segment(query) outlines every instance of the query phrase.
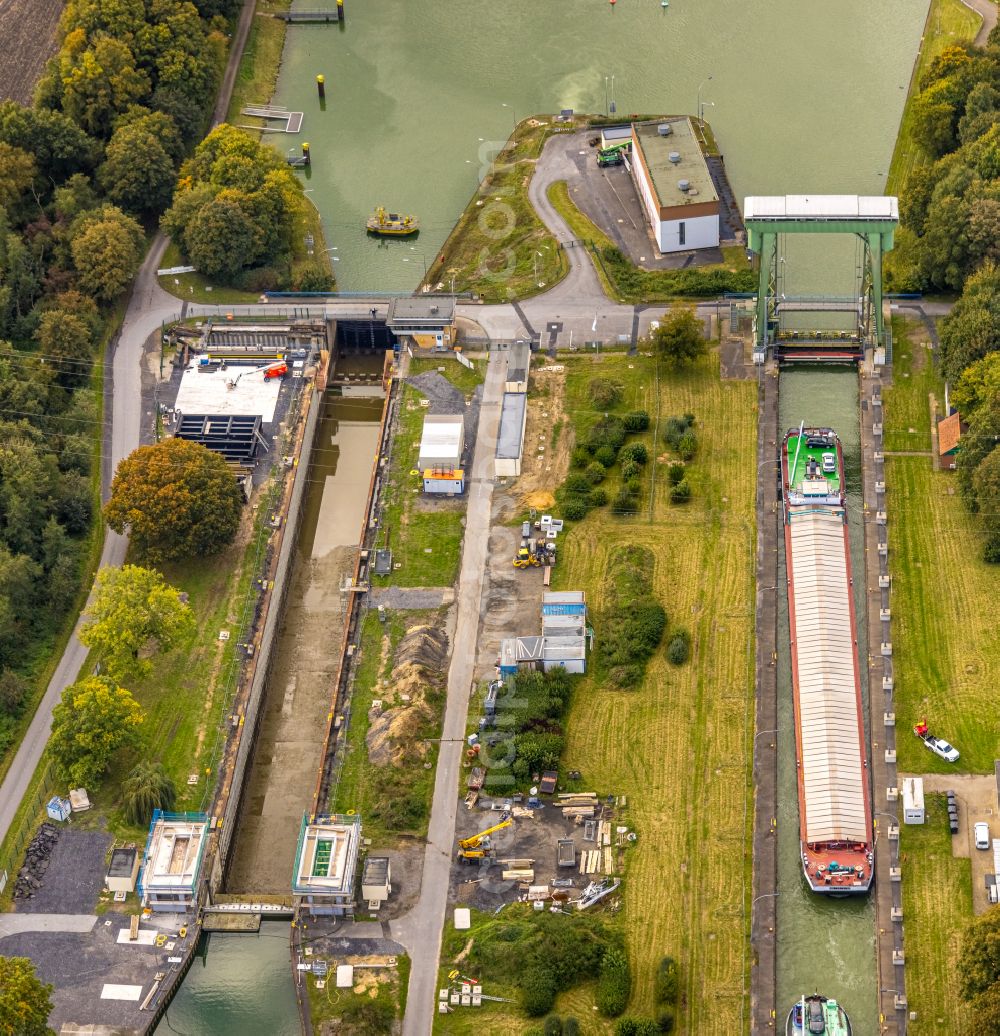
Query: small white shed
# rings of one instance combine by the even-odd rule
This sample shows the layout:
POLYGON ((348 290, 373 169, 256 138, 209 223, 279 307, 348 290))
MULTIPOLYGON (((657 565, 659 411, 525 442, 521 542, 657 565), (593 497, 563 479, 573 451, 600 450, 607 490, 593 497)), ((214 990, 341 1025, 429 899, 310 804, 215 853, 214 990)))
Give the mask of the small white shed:
POLYGON ((460 468, 464 445, 464 420, 462 415, 429 415, 424 419, 423 430, 419 450, 418 467, 422 470, 451 471, 460 468))
POLYGON ((918 777, 903 778, 902 785, 903 819, 904 824, 925 824, 925 811, 923 779, 918 777))

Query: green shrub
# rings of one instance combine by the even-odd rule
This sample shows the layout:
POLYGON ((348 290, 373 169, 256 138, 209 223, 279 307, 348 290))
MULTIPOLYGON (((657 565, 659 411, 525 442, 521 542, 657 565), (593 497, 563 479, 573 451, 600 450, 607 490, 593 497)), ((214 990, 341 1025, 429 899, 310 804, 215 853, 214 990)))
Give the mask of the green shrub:
POLYGON ((638 512, 638 503, 635 497, 626 487, 622 487, 615 496, 612 503, 612 510, 617 513, 629 514, 638 512))
POLYGON ((676 632, 672 637, 668 645, 667 652, 668 660, 674 665, 679 666, 683 664, 688 660, 690 652, 690 635, 687 630, 681 629, 676 632))
POLYGON ((686 503, 690 500, 691 494, 690 484, 684 479, 670 489, 670 497, 671 503, 678 504, 686 503))
POLYGON ((574 468, 585 468, 591 463, 591 454, 590 450, 582 446, 577 446, 573 451, 571 458, 571 463, 574 468))
POLYGON ((546 1015, 553 1008, 557 990, 553 974, 541 961, 535 960, 531 969, 523 977, 521 983, 521 1007, 529 1017, 540 1017, 546 1015))
POLYGON ((621 418, 611 415, 599 419, 589 430, 586 441, 596 450, 605 445, 609 446, 617 452, 624 444, 627 436, 624 424, 621 418))
POLYGON ((650 415, 644 409, 626 414, 623 418, 623 422, 626 429, 629 433, 635 433, 645 431, 649 428, 650 422, 650 415))
POLYGON ((687 470, 685 464, 675 463, 671 463, 667 471, 669 485, 674 486, 678 484, 685 478, 687 470))
POLYGON ((614 408, 621 401, 624 390, 624 386, 619 382, 607 378, 596 377, 590 380, 588 388, 590 399, 596 408, 604 410, 614 408))
POLYGON ((616 1017, 622 1014, 628 1004, 631 994, 631 974, 627 958, 624 951, 610 947, 605 953, 601 963, 596 994, 596 1002, 599 1012, 607 1017, 616 1017))
POLYGON ((590 489, 592 484, 587 474, 577 472, 569 475, 563 484, 563 488, 567 494, 586 494, 590 489))
POLYGON ((608 493, 603 487, 592 489, 588 497, 589 504, 593 507, 600 507, 605 506, 608 502, 608 493))
POLYGON ((640 442, 633 442, 625 445, 621 450, 619 454, 619 460, 633 462, 639 465, 643 465, 647 463, 648 459, 648 452, 646 446, 640 442))
POLYGON ((697 439, 694 433, 689 430, 682 435, 677 446, 677 451, 683 461, 689 461, 693 459, 697 451, 697 439))
POLYGON ((640 494, 642 487, 641 482, 638 476, 634 476, 626 481, 625 485, 629 492, 636 497, 640 494))
POLYGON ((679 416, 675 415, 667 418, 664 424, 663 439, 671 449, 677 450, 681 439, 693 426, 694 422, 693 415, 687 414, 679 416))
POLYGON ((616 450, 610 446, 606 445, 597 448, 594 453, 594 458, 606 468, 612 467, 616 461, 616 450))
POLYGON ((662 1009, 657 1016, 657 1027, 659 1032, 664 1033, 670 1033, 674 1030, 675 1024, 675 1017, 673 1011, 669 1009, 662 1009))
POLYGON ((579 521, 586 517, 588 510, 588 497, 575 495, 565 497, 562 506, 563 517, 570 521, 579 521))
MULTIPOLYGON (((667 955, 662 958, 658 966, 654 984, 654 996, 657 1003, 666 1004, 676 1004, 679 990, 679 980, 677 964, 672 956, 667 955)), ((686 641, 691 640, 686 630, 679 630, 675 637, 682 635, 686 641)))
POLYGON ((627 482, 639 476, 641 470, 639 465, 635 461, 627 460, 622 465, 621 472, 623 481, 627 482))
POLYGON ((649 1019, 626 1017, 619 1020, 615 1028, 615 1036, 656 1036, 659 1030, 656 1023, 649 1019))
POLYGON ((546 1019, 543 1031, 545 1036, 562 1036, 563 1028, 562 1022, 558 1016, 552 1015, 546 1019))
POLYGON ((570 1016, 563 1020, 562 1029, 562 1036, 579 1036, 579 1024, 575 1017, 570 1016))
POLYGON ((606 475, 606 468, 600 463, 595 461, 586 466, 585 474, 592 485, 597 485, 605 479, 606 475))
POLYGON ((995 564, 1000 563, 1000 535, 994 534, 988 537, 984 544, 983 551, 983 559, 986 563, 995 564))
POLYGON ((350 1031, 379 1036, 391 1034, 395 1020, 395 1006, 387 996, 349 1003, 343 1010, 340 1022, 350 1031))

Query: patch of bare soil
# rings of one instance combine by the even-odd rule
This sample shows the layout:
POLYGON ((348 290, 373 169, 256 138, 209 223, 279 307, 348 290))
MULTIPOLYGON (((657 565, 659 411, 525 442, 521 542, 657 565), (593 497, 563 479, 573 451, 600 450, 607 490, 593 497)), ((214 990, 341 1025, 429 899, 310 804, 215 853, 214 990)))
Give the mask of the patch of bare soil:
POLYGON ((61 0, 0 0, 0 54, 5 55, 0 65, 0 100, 13 100, 26 105, 31 103, 35 86, 47 60, 56 51, 56 30, 63 6, 61 0))
POLYGON ((418 738, 419 731, 438 713, 433 699, 442 693, 447 674, 448 638, 442 630, 428 625, 419 625, 409 629, 397 648, 394 667, 388 682, 392 697, 384 700, 382 712, 373 709, 366 738, 369 760, 375 766, 400 766, 405 761, 425 757, 429 747, 418 738))
POLYGON ((565 370, 563 365, 540 365, 531 372, 528 399, 528 411, 521 473, 515 487, 521 506, 541 511, 551 508, 555 501, 554 490, 565 478, 568 471, 574 436, 565 412, 565 370))

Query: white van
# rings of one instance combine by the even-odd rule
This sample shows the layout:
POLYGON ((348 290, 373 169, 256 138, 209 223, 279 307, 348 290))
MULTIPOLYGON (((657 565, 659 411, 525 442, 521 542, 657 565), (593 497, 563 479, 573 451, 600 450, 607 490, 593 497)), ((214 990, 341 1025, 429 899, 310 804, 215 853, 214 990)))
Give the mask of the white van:
POLYGON ((974 826, 974 842, 977 850, 988 850, 990 847, 990 834, 988 822, 977 822, 974 826))

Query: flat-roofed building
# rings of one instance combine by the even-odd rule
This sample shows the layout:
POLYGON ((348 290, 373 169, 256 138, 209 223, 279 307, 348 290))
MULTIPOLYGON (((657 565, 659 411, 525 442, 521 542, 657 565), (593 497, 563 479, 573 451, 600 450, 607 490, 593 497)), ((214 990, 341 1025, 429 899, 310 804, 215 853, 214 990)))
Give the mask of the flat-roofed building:
POLYGON ((143 905, 154 911, 186 912, 194 903, 209 831, 209 818, 203 813, 173 814, 155 810, 145 848, 139 883, 139 891, 143 905))
POLYGON ((526 403, 527 399, 525 392, 505 392, 503 396, 494 465, 494 474, 499 477, 515 477, 520 476, 525 434, 527 411, 526 403))
POLYGON ((718 247, 720 239, 720 199, 690 117, 632 124, 632 142, 631 171, 657 246, 661 253, 718 247))
POLYGON ((513 392, 526 393, 528 388, 528 381, 531 359, 531 343, 524 341, 518 341, 513 344, 508 353, 505 392, 513 392))
POLYGON ((105 885, 109 891, 119 893, 132 893, 135 889, 140 864, 139 851, 134 848, 116 848, 112 850, 110 863, 106 874, 105 885))
POLYGON ((361 818, 356 815, 316 815, 304 814, 295 858, 292 889, 296 905, 314 916, 335 916, 352 915, 354 910, 356 874, 361 835, 361 818))
POLYGON ((418 458, 418 466, 421 470, 432 469, 440 471, 452 471, 462 467, 461 463, 464 447, 464 415, 441 415, 428 415, 424 420, 418 458))
POLYGON ((369 856, 365 860, 362 872, 362 896, 371 910, 377 910, 388 898, 391 891, 391 870, 389 857, 369 856))
POLYGON ((390 331, 397 335, 410 337, 419 348, 450 349, 455 339, 455 299, 451 296, 399 296, 390 300, 386 323, 390 331))

